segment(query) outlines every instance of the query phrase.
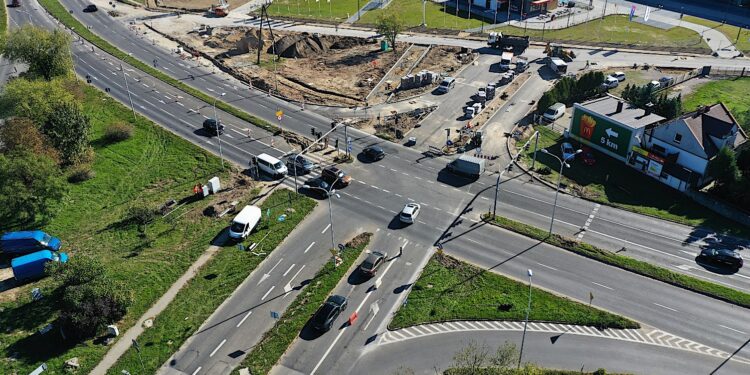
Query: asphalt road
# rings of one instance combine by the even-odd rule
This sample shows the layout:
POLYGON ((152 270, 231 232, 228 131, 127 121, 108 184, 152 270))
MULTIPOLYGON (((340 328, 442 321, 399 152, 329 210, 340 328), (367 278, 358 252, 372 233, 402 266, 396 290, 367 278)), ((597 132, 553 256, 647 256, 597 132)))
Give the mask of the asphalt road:
MULTIPOLYGON (((732 351, 746 340, 750 329, 741 318, 747 314, 745 310, 633 275, 552 248, 531 252, 514 258, 576 273, 539 277, 540 284, 558 292, 572 296, 587 294, 592 281, 575 276, 596 274, 598 283, 617 290, 628 287, 626 297, 614 298, 607 305, 607 297, 596 297, 601 306, 686 337, 697 337, 695 341, 732 351), (661 304, 686 315, 676 323, 674 311, 654 305, 654 300, 662 302, 669 294, 670 302, 661 304), (526 254, 539 254, 548 257, 526 259, 526 254)), ((384 161, 372 165, 359 163, 346 167, 355 178, 355 184, 342 191, 342 200, 353 206, 341 216, 364 210, 370 216, 381 216, 381 222, 375 222, 387 226, 393 220, 393 216, 409 198, 423 203, 422 226, 407 238, 414 243, 431 244, 442 235, 447 220, 451 220, 474 196, 478 190, 488 187, 494 178, 487 177, 474 184, 461 185, 459 180, 437 174, 446 161, 442 159, 421 158, 419 153, 395 146, 385 146, 389 155, 384 161)), ((173 132, 213 152, 217 152, 218 139, 206 137, 198 128, 205 117, 213 116, 210 106, 144 75, 144 74, 124 64, 136 110, 163 125, 173 132)), ((285 146, 277 139, 278 147, 270 147, 270 135, 257 129, 252 129, 252 139, 243 135, 247 124, 220 111, 219 115, 228 126, 227 137, 222 137, 224 157, 243 166, 253 153, 266 152, 279 156, 286 151, 285 146)), ((92 54, 90 45, 75 44, 77 71, 82 76, 91 75, 93 85, 110 89, 110 95, 127 104, 127 96, 118 62, 95 49, 92 54)), ((515 245, 529 240, 496 229, 483 235, 483 231, 473 230, 470 235, 463 235, 449 246, 465 241, 455 252, 478 264, 491 264, 513 253, 494 248, 497 243, 515 245)), ((262 113, 273 115, 275 101, 213 75, 200 76, 205 73, 199 68, 186 68, 200 80, 202 89, 227 90, 226 100, 243 107, 250 103, 262 113)), ((513 181, 504 184, 504 197, 524 194, 526 203, 511 207, 508 212, 541 211, 549 207, 551 194, 548 189, 513 181)), ((609 208, 599 210, 617 219, 612 221, 651 229, 658 227, 682 242, 697 230, 651 219, 609 208)), ((292 108, 282 125, 307 131, 311 125, 330 129, 328 120, 292 108)), ((579 215, 593 204, 568 197, 562 199, 557 209, 562 220, 568 215, 579 215)), ((171 69, 185 65, 157 49, 154 53, 164 54, 157 66, 171 69)), ((363 145, 380 141, 355 131, 349 131, 355 137, 355 154, 363 145)), ((107 30, 114 30, 115 35, 132 36, 119 22, 106 22, 107 30)), ((506 271, 512 274, 524 274, 527 264, 506 271)), ((201 353, 215 349, 212 342, 201 347, 201 353)), ((149 44, 125 42, 133 46, 151 48, 149 44)), ((391 272, 400 272, 399 260, 391 272)), ((484 203, 473 211, 476 213, 484 209, 484 203)), ((15 19, 20 15, 10 10, 11 16, 15 19)), ((605 295, 617 294, 605 289, 605 295)), ((629 233, 627 227, 616 229, 629 233)), ((216 364, 206 363, 208 369, 216 364)))

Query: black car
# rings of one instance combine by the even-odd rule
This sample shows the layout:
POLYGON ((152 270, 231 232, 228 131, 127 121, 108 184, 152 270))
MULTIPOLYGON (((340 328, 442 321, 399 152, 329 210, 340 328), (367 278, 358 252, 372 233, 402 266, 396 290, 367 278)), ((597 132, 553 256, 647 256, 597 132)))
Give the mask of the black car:
POLYGON ((335 182, 335 187, 341 187, 348 186, 351 181, 351 176, 347 175, 344 171, 334 166, 330 166, 322 170, 321 174, 321 178, 327 183, 332 184, 335 182))
POLYGON ((312 326, 315 329, 319 331, 325 332, 329 330, 342 311, 346 309, 347 305, 347 301, 346 297, 338 295, 334 295, 329 297, 325 303, 319 308, 311 320, 312 326))
POLYGON ((718 249, 708 248, 702 250, 698 257, 702 261, 718 264, 720 264, 739 269, 743 266, 743 260, 738 251, 727 249, 718 249))
POLYGON ((386 261, 387 254, 376 251, 372 251, 360 266, 360 270, 365 274, 369 276, 374 276, 377 271, 386 261))
POLYGON ((309 180, 304 186, 303 184, 303 189, 307 191, 311 195, 317 196, 322 199, 328 198, 328 193, 330 190, 330 185, 326 182, 320 178, 315 178, 317 179, 309 180))
POLYGON ((84 8, 83 11, 86 12, 94 12, 98 11, 98 10, 97 6, 93 4, 90 4, 84 8))
POLYGON ((208 134, 213 135, 219 135, 224 133, 224 129, 225 129, 224 125, 212 118, 208 118, 210 119, 206 119, 203 123, 203 128, 208 134))
POLYGON ((287 158, 287 168, 291 173, 302 174, 308 173, 312 172, 315 167, 314 163, 302 156, 295 153, 291 153, 287 158))
POLYGON ((370 146, 365 148, 362 152, 364 156, 373 161, 377 161, 382 159, 385 157, 385 153, 381 147, 377 146, 370 146))

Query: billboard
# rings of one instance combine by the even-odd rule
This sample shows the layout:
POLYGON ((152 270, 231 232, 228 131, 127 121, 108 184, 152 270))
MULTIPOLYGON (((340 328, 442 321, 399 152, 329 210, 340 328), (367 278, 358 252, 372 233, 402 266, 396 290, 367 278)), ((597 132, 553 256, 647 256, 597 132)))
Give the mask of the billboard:
POLYGON ((570 129, 571 134, 592 145, 626 159, 629 149, 628 149, 632 135, 632 131, 609 120, 604 116, 588 113, 576 107, 573 113, 570 129))

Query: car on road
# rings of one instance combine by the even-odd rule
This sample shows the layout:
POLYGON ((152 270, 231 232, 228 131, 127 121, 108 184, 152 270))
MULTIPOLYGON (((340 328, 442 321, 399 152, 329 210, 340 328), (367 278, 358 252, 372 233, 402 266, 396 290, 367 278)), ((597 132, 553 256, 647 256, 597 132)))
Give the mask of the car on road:
POLYGON ((203 121, 203 127, 204 131, 211 135, 217 136, 224 133, 225 126, 215 119, 209 118, 203 121))
POLYGON ((381 147, 379 146, 369 146, 362 150, 363 155, 369 159, 369 160, 376 161, 381 160, 385 157, 385 153, 381 147))
POLYGON ((419 204, 412 202, 406 204, 400 213, 399 218, 402 223, 413 224, 420 212, 421 208, 419 204))
POLYGON ((335 183, 334 187, 341 187, 348 186, 351 181, 351 176, 347 175, 344 171, 334 166, 330 166, 322 170, 321 175, 322 180, 329 184, 333 184, 335 183))
POLYGON ((292 172, 292 173, 303 174, 312 172, 316 165, 311 161, 303 156, 296 153, 291 153, 293 154, 288 155, 286 163, 288 170, 292 172))
POLYGON ((319 331, 326 332, 330 329, 337 318, 347 307, 347 301, 346 297, 339 295, 331 295, 326 301, 315 313, 311 320, 312 326, 315 329, 319 331))
POLYGON ((372 251, 362 263, 360 266, 360 271, 365 274, 371 277, 375 275, 377 271, 386 261, 387 257, 387 253, 383 253, 378 251, 372 251))
POLYGON ((576 151, 570 143, 566 142, 565 142, 561 145, 561 149, 563 160, 567 160, 568 158, 572 159, 575 158, 576 151))
POLYGON ((724 249, 706 248, 701 250, 701 252, 698 256, 698 260, 709 263, 728 266, 737 269, 741 268, 744 262, 739 252, 729 249, 724 249))
POLYGON ((85 12, 97 12, 98 10, 97 6, 93 4, 89 4, 82 10, 85 12))
POLYGON ((316 178, 308 181, 303 185, 302 189, 309 194, 317 197, 323 199, 327 198, 330 191, 330 185, 321 178, 316 178))
POLYGON ((611 76, 615 78, 619 81, 621 82, 625 80, 626 78, 626 76, 624 72, 618 71, 619 72, 615 72, 610 75, 611 76))

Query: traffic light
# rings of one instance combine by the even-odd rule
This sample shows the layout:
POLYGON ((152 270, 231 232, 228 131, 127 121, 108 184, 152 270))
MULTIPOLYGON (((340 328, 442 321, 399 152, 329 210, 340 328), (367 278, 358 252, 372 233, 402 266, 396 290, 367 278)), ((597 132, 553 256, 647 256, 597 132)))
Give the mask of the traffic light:
POLYGON ((316 132, 314 127, 312 127, 311 130, 311 135, 315 136, 316 132))
POLYGON ((338 149, 339 147, 339 141, 338 137, 335 141, 335 148, 338 149))

